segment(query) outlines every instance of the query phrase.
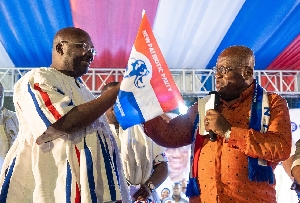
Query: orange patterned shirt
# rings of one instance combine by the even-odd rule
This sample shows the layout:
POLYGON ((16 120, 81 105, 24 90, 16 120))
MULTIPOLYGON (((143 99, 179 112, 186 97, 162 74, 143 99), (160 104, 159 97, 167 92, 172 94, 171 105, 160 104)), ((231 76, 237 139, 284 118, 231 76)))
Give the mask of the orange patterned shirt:
MULTIPOLYGON (((289 158, 291 147, 291 141, 292 137, 289 113, 286 101, 279 95, 272 93, 268 94, 271 115, 269 125, 268 133, 261 133, 249 128, 249 118, 254 85, 251 85, 240 97, 234 104, 228 105, 222 100, 219 110, 227 119, 232 125, 230 137, 228 143, 219 135, 216 142, 212 142, 207 138, 205 139, 198 163, 198 180, 200 185, 201 193, 200 197, 196 197, 190 198, 190 202, 204 203, 223 202, 221 203, 234 202, 242 203, 240 202, 255 203, 262 202, 266 203, 276 202, 276 198, 274 186, 266 182, 256 182, 248 180, 248 165, 247 156, 264 159, 271 162, 273 170, 279 162, 289 158)), ((191 142, 191 131, 186 128, 192 129, 192 122, 196 115, 197 105, 193 105, 186 115, 173 118, 169 123, 164 122, 159 117, 145 123, 145 130, 147 134, 159 144, 169 147, 176 147, 191 142)))

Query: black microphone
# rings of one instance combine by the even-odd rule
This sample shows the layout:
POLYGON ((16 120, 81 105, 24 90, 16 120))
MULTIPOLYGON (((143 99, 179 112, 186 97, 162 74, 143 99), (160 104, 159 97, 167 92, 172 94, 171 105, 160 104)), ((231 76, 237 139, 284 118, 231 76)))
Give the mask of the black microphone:
MULTIPOLYGON (((218 92, 216 91, 212 91, 208 93, 210 94, 209 95, 215 96, 214 97, 214 109, 217 109, 220 103, 220 96, 218 92)), ((209 130, 209 135, 210 141, 215 142, 217 138, 217 134, 216 134, 211 130, 209 130)))

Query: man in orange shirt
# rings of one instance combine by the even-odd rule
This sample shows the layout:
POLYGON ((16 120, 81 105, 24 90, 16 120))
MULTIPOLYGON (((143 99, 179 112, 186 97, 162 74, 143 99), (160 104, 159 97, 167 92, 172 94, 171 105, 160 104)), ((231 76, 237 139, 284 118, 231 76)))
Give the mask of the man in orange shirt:
POLYGON ((157 143, 166 147, 177 147, 193 143, 194 158, 191 176, 195 178, 189 180, 187 195, 190 196, 190 202, 204 203, 219 202, 276 202, 276 198, 274 186, 275 182, 273 170, 279 162, 288 158, 291 150, 291 129, 289 113, 286 101, 280 96, 274 93, 268 93, 256 83, 253 77, 254 63, 254 54, 250 48, 243 46, 233 46, 224 50, 218 57, 215 70, 216 88, 221 98, 220 104, 217 110, 208 110, 204 119, 206 132, 210 130, 217 134, 217 138, 215 142, 210 141, 209 137, 194 134, 198 120, 198 104, 191 106, 185 115, 180 115, 166 123, 160 116, 144 123, 145 132, 157 143), (191 190, 194 186, 198 186, 198 190, 191 190))

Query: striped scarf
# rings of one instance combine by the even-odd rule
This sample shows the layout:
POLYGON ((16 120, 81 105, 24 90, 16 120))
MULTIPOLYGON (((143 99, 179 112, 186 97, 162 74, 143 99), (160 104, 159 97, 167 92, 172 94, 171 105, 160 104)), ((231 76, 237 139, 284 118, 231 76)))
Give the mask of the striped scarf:
MULTIPOLYGON (((263 133, 267 133, 270 117, 270 111, 268 97, 266 90, 264 89, 256 82, 255 87, 252 98, 251 112, 250 119, 249 128, 259 131, 263 133)), ((187 186, 186 196, 188 197, 199 196, 201 193, 198 181, 197 182, 198 170, 198 162, 201 150, 205 138, 199 134, 198 126, 199 124, 199 116, 198 114, 194 122, 193 131, 191 152, 191 156, 190 163, 191 163, 190 170, 190 175, 189 182, 187 186)), ((274 185, 274 174, 269 162, 265 160, 256 158, 248 157, 248 176, 249 180, 259 182, 267 182, 274 185)))

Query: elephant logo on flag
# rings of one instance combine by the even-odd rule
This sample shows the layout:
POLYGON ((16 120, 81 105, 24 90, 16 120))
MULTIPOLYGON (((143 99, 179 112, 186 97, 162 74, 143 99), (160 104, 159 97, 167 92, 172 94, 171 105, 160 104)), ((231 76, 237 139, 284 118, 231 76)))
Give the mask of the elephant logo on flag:
POLYGON ((129 75, 125 75, 124 78, 128 78, 134 76, 135 76, 134 83, 134 84, 137 88, 141 88, 145 87, 144 83, 143 82, 143 77, 147 76, 150 72, 147 68, 146 63, 142 60, 137 60, 133 58, 130 59, 132 60, 131 67, 132 69, 129 71, 128 69, 128 67, 126 68, 126 72, 130 72, 127 74, 129 75))

